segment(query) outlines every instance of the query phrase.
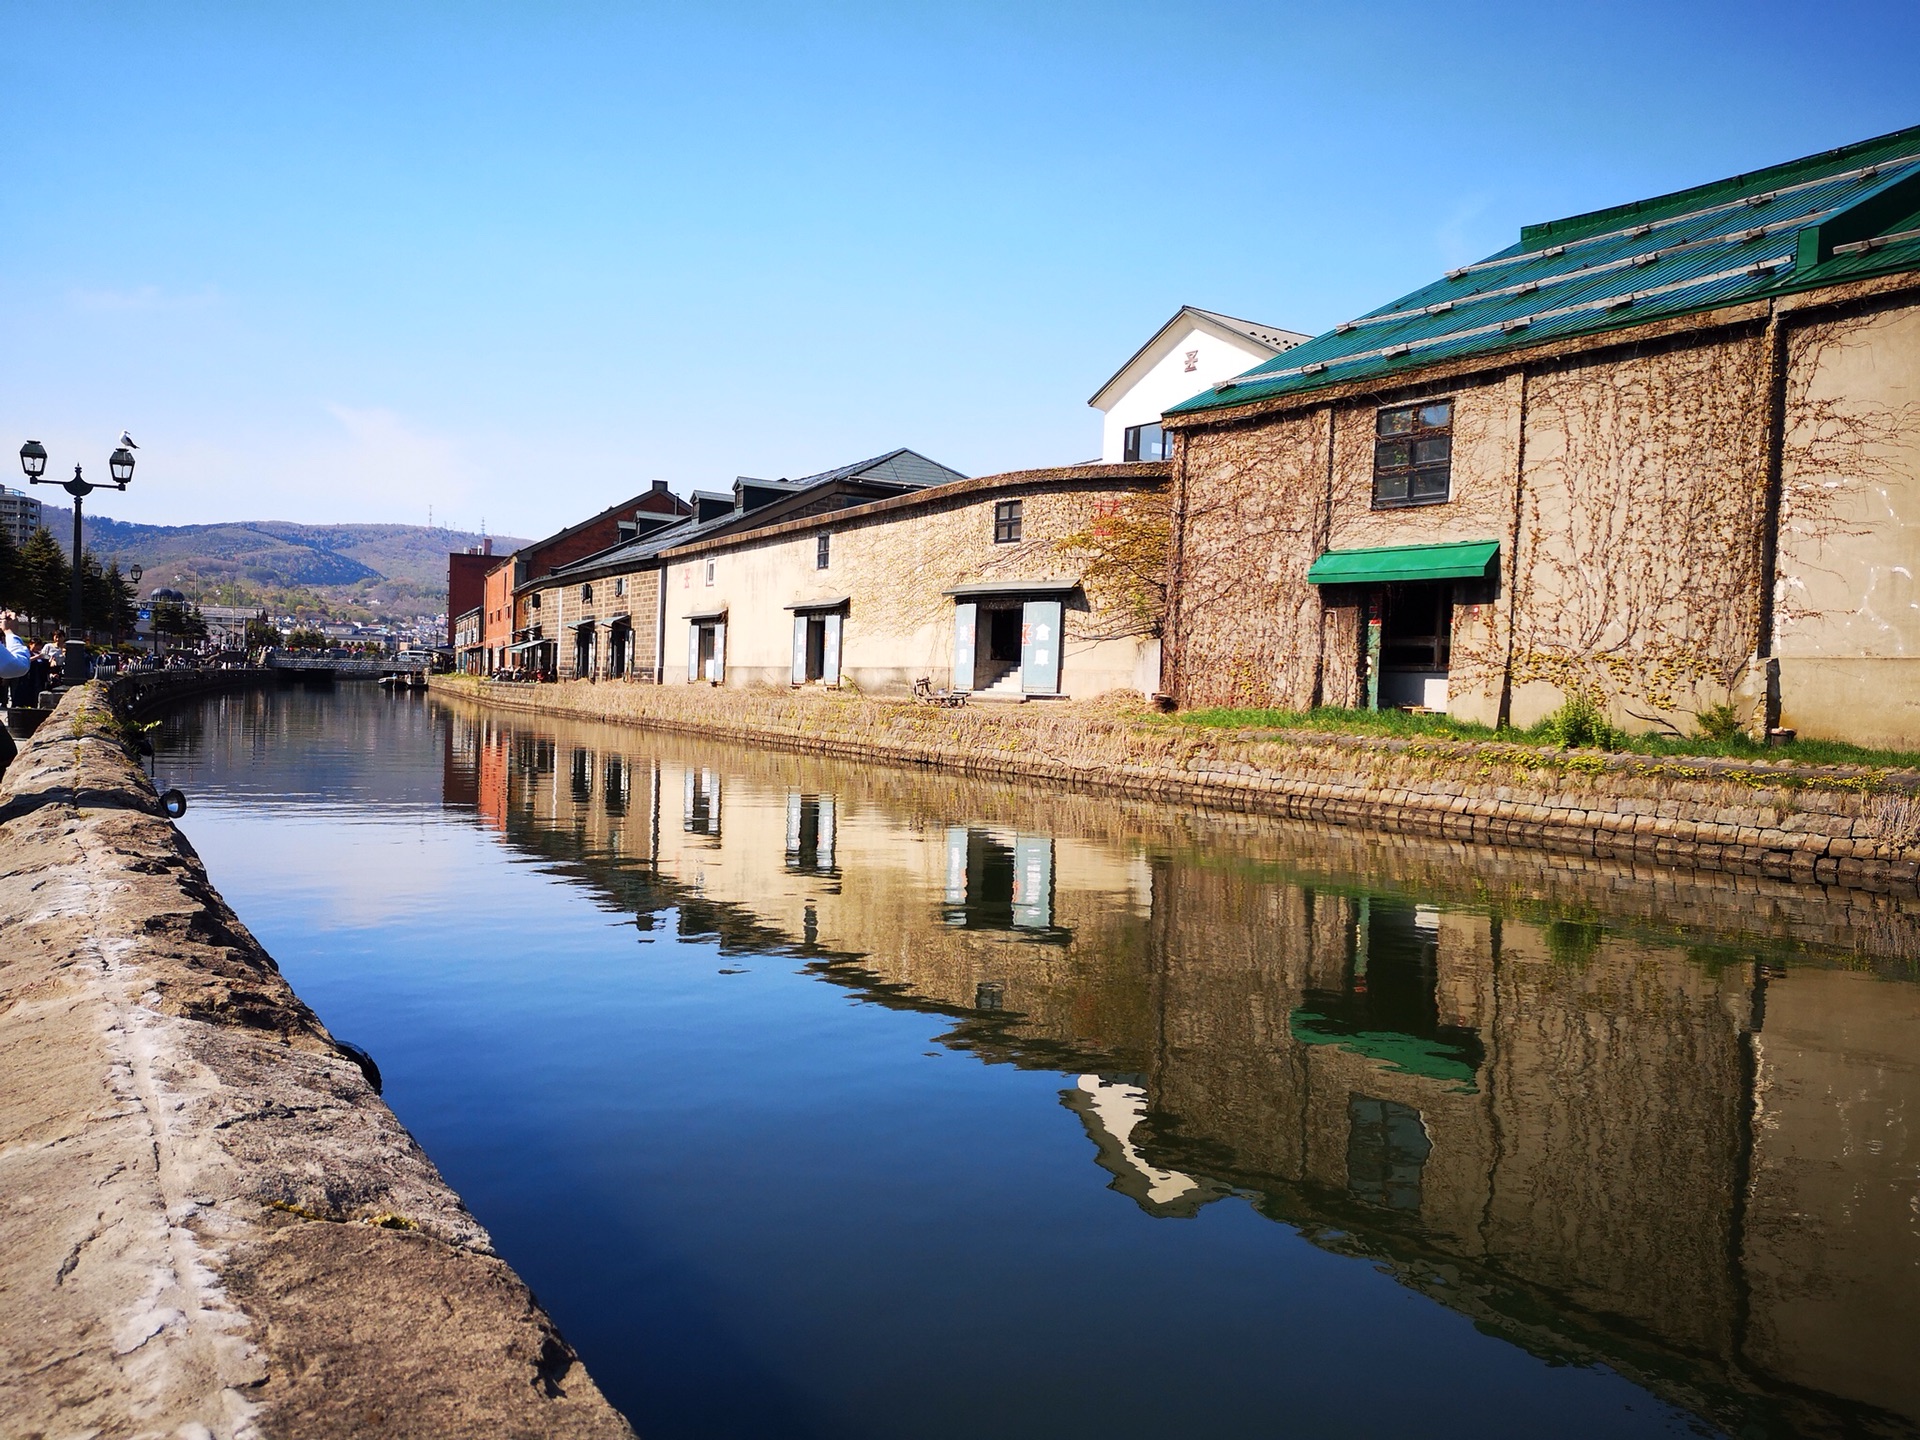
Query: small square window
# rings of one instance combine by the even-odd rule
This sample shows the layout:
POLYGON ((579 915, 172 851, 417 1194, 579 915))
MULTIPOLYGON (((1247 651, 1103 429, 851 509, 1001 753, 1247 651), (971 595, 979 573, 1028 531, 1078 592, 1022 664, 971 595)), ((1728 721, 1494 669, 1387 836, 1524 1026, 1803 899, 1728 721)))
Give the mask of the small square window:
POLYGON ((1377 412, 1372 506, 1377 509, 1443 503, 1450 499, 1452 401, 1448 399, 1383 409, 1377 412))
POLYGON ((996 502, 994 513, 994 543, 1018 543, 1022 538, 1022 502, 1018 500, 996 502))
POLYGON ((828 569, 830 564, 831 534, 822 532, 817 538, 816 545, 816 569, 828 569))
POLYGON ((704 584, 710 586, 715 583, 717 561, 710 558, 705 561, 704 570, 704 584))
POLYGON ((1171 458, 1171 437, 1158 422, 1127 428, 1124 433, 1123 459, 1127 462, 1154 461, 1171 458))

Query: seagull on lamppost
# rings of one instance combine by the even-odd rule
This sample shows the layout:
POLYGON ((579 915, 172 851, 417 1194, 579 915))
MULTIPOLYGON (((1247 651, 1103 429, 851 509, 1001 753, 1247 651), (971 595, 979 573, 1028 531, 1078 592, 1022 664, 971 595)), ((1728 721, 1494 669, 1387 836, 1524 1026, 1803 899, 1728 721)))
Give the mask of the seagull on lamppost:
POLYGON ((118 444, 130 449, 135 449, 139 448, 124 428, 118 444))

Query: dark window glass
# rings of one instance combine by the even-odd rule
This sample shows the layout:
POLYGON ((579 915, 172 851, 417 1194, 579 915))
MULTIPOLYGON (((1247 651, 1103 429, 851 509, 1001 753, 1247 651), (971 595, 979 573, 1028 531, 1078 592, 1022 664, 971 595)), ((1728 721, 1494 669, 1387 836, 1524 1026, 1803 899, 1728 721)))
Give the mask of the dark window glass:
POLYGON ((816 548, 816 569, 829 569, 830 559, 830 534, 822 533, 817 537, 816 548))
POLYGON ((1124 432, 1123 458, 1127 462, 1150 461, 1170 458, 1171 438, 1157 422, 1151 424, 1129 427, 1124 432))
POLYGON ((994 543, 1016 543, 1022 539, 1022 502, 1018 500, 1000 502, 995 505, 994 520, 994 543))
POLYGON ((1375 509, 1445 502, 1450 498, 1451 437, 1452 402, 1448 400, 1380 410, 1377 414, 1373 502, 1375 509))
POLYGON ((591 602, 593 598, 593 591, 590 583, 588 584, 583 584, 581 588, 581 598, 583 602, 591 602))

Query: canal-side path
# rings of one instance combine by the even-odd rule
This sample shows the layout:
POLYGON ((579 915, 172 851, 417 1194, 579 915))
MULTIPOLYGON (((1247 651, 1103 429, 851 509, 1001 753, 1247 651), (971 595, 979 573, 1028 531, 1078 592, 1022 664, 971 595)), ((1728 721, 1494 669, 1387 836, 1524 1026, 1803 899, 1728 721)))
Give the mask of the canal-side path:
POLYGON ((538 1304, 410 1135, 210 884, 196 853, 164 814, 96 685, 69 692, 0 780, 0 1293, 8 1301, 0 1329, 0 1433, 12 1436, 631 1436, 538 1304))
POLYGON ((432 693, 497 708, 637 725, 831 756, 934 767, 1004 779, 1061 782, 1142 797, 1408 833, 1910 896, 1920 892, 1920 774, 1915 771, 1559 750, 1515 743, 1329 734, 1305 731, 1227 731, 1174 724, 1146 709, 1137 697, 946 708, 816 689, 788 691, 582 682, 530 685, 445 676, 431 680, 432 693))

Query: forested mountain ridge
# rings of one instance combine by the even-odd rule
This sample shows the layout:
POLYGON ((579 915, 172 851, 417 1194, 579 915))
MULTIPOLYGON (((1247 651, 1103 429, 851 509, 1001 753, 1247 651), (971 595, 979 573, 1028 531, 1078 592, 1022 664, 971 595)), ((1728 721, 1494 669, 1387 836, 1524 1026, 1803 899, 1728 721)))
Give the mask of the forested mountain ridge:
MULTIPOLYGON (((85 518, 85 546, 104 561, 117 559, 123 570, 138 562, 145 571, 143 588, 177 582, 211 601, 237 594, 243 603, 393 613, 439 613, 446 604, 447 555, 479 544, 482 537, 471 532, 406 524, 309 525, 282 521, 245 521, 179 526, 139 525, 89 513, 85 518)), ((43 521, 65 549, 71 538, 71 510, 47 505, 43 521)), ((495 536, 494 549, 504 555, 525 541, 495 536)))

